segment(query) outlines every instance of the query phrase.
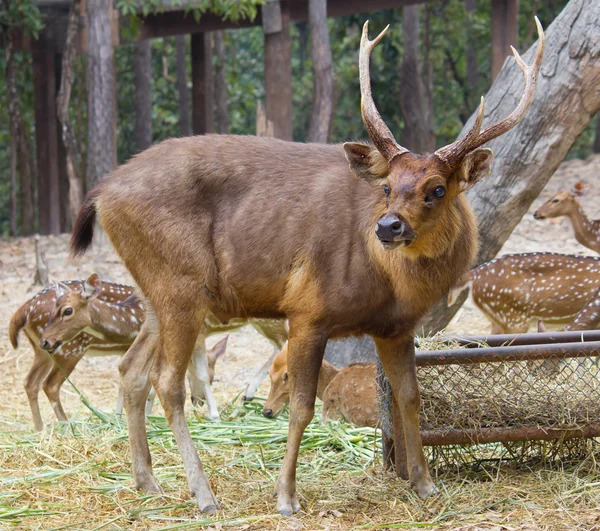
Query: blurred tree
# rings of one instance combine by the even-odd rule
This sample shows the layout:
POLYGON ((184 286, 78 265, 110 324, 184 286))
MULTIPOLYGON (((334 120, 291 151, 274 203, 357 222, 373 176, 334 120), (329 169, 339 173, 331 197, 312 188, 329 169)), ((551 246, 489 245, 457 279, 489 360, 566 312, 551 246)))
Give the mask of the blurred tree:
POLYGON ((135 41, 134 79, 135 87, 135 132, 134 132, 136 152, 140 152, 146 149, 152 145, 152 79, 151 44, 149 40, 135 41))
POLYGON ((190 98, 189 89, 187 83, 187 47, 185 35, 179 35, 175 37, 176 43, 176 72, 177 88, 179 99, 179 108, 180 136, 191 136, 190 113, 190 98))
POLYGON ((213 36, 214 66, 215 98, 215 132, 223 134, 227 133, 229 128, 228 123, 227 96, 227 86, 225 66, 226 59, 226 55, 223 31, 214 31, 213 36))

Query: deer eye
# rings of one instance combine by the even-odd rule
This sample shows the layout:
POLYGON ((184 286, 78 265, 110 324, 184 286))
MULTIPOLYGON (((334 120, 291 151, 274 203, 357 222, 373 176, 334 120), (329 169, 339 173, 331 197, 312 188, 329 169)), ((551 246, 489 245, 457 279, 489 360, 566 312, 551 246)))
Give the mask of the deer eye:
POLYGON ((388 185, 384 185, 383 188, 384 192, 387 197, 389 197, 390 193, 390 189, 388 185))
POLYGON ((555 199, 551 202, 554 203, 558 203, 559 201, 559 199, 555 199))
POLYGON ((436 198, 442 198, 445 196, 445 192, 446 192, 445 188, 441 186, 439 186, 434 190, 434 194, 436 198))
POLYGON ((70 307, 68 307, 64 310, 63 315, 64 316, 71 316, 73 313, 73 309, 70 307))

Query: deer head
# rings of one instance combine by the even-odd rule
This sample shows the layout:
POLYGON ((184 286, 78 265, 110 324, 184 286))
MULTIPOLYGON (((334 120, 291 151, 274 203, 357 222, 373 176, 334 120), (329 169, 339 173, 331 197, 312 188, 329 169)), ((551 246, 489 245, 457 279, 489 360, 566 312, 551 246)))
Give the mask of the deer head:
POLYGON ((82 292, 72 289, 64 283, 56 283, 55 288, 57 300, 54 308, 40 339, 40 347, 52 353, 63 343, 72 339, 87 328, 92 328, 92 320, 89 309, 90 300, 97 296, 101 292, 102 284, 98 275, 94 273, 86 280, 82 292))
POLYGON ((287 343, 274 359, 269 372, 271 386, 269 394, 263 408, 263 415, 268 418, 274 418, 282 411, 289 402, 290 394, 288 376, 287 351, 287 343))
POLYGON ((577 198, 586 194, 587 190, 585 185, 581 180, 572 187, 571 191, 563 190, 558 192, 533 213, 534 218, 540 220, 551 218, 555 218, 569 215, 575 211, 578 207, 577 198))
POLYGON ((370 81, 369 64, 370 53, 386 33, 388 26, 372 42, 368 37, 368 22, 364 24, 359 59, 362 119, 373 145, 352 142, 344 144, 345 154, 355 175, 373 185, 381 188, 381 205, 377 214, 375 234, 385 249, 414 249, 425 255, 424 246, 435 256, 445 250, 428 242, 444 231, 444 226, 453 221, 448 219, 449 206, 461 194, 489 175, 493 156, 491 151, 480 146, 507 132, 521 121, 532 102, 543 55, 544 45, 544 35, 542 27, 536 17, 539 38, 537 51, 532 66, 527 66, 513 47, 515 59, 525 78, 525 88, 519 104, 509 116, 499 122, 481 130, 484 112, 484 102, 482 98, 478 114, 470 131, 462 138, 430 154, 421 155, 412 153, 398 144, 377 110, 372 97, 370 81))

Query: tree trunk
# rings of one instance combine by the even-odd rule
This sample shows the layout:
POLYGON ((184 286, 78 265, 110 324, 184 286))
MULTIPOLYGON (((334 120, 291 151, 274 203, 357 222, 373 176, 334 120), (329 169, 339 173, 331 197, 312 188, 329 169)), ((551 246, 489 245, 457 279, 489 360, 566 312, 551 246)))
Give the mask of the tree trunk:
POLYGON ((510 45, 518 49, 518 22, 519 0, 494 0, 492 3, 492 79, 495 79, 501 68, 507 56, 511 55, 510 45))
POLYGON ((88 190, 92 188, 99 180, 112 171, 116 157, 115 142, 115 84, 112 41, 111 36, 110 0, 86 0, 86 7, 88 27, 87 38, 88 49, 87 56, 88 122, 87 182, 88 190))
POLYGON ((9 196, 9 232, 10 236, 14 237, 18 235, 17 216, 18 216, 17 209, 17 140, 15 136, 10 135, 10 173, 9 196))
MULTIPOLYGON (((468 196, 480 226, 480 249, 477 264, 487 261, 495 256, 566 155, 575 141, 600 109, 600 38, 600 3, 595 0, 571 0, 547 30, 545 55, 534 102, 521 123, 506 134, 488 144, 495 154, 491 175, 472 189, 468 196)), ((485 98, 487 111, 483 127, 504 118, 515 108, 523 90, 522 73, 512 60, 502 70, 485 98)), ((465 292, 459 303, 448 309, 443 301, 432 310, 424 324, 426 330, 438 330, 446 325, 467 297, 465 292)), ((525 61, 530 64, 535 53, 533 46, 524 56, 525 61)), ((462 135, 472 127, 474 114, 463 129, 462 135)))
POLYGON ((433 100, 433 65, 432 61, 431 18, 432 6, 427 2, 423 7, 425 13, 424 40, 423 74, 422 76, 424 92, 424 115, 423 117, 431 149, 435 149, 436 144, 435 137, 433 100))
POLYGON ((309 0, 309 23, 311 38, 311 52, 313 68, 313 104, 308 138, 309 142, 327 143, 333 107, 333 83, 332 58, 327 23, 327 0, 309 0))
POLYGON ((180 136, 188 136, 192 135, 190 121, 190 96, 187 81, 187 64, 186 43, 184 34, 176 36, 176 81, 179 98, 180 136))
POLYGON ((57 114, 60 122, 63 142, 66 152, 66 160, 69 189, 69 212, 72 223, 79 211, 83 197, 83 190, 80 172, 80 156, 77 141, 69 117, 69 105, 74 76, 74 63, 76 55, 76 40, 78 31, 80 12, 80 0, 73 0, 71 4, 68 19, 66 43, 63 51, 60 87, 57 99, 57 114))
POLYGON ((143 151, 152 145, 152 96, 151 43, 149 39, 135 42, 134 78, 135 88, 135 148, 137 152, 143 151))
POLYGON ((597 113, 596 126, 595 137, 593 147, 593 152, 596 153, 600 153, 600 112, 598 115, 597 113))
POLYGON ((227 87, 225 65, 225 47, 223 30, 213 32, 213 37, 214 53, 216 57, 215 72, 215 100, 216 104, 215 125, 217 133, 225 134, 228 133, 227 87))
POLYGON ((210 32, 192 34, 191 41, 192 83, 192 129, 194 134, 205 134, 214 132, 214 113, 213 84, 212 53, 212 41, 210 32))
POLYGON ((9 122, 11 140, 11 146, 14 146, 16 153, 11 155, 11 165, 15 163, 14 156, 19 170, 20 191, 21 234, 30 235, 34 233, 35 224, 34 203, 34 169, 32 153, 21 113, 16 83, 16 74, 14 66, 14 46, 12 33, 8 31, 5 42, 6 66, 5 70, 8 98, 9 122))
POLYGON ((476 98, 476 93, 478 81, 477 49, 473 43, 472 34, 474 25, 473 20, 476 9, 476 0, 465 0, 465 15, 466 47, 465 51, 466 61, 467 97, 470 107, 475 107, 477 103, 476 98))

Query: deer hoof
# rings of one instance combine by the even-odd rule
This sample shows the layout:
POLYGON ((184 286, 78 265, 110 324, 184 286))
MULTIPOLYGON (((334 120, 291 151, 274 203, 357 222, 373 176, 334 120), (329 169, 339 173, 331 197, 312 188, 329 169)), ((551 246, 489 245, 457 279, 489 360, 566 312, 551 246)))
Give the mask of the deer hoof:
POLYGON ((154 476, 150 475, 142 479, 136 479, 136 486, 142 493, 147 494, 155 494, 162 495, 163 491, 160 485, 154 476))
POLYGON ((252 401, 254 397, 253 396, 249 396, 243 395, 242 397, 242 401, 245 402, 250 402, 252 401))
POLYGON ((279 514, 283 516, 290 516, 300 511, 301 507, 296 496, 283 495, 278 497, 277 509, 279 514))
POLYGON ((422 483, 420 486, 415 487, 417 494, 420 498, 425 498, 432 497, 439 494, 439 490, 431 480, 422 483))

